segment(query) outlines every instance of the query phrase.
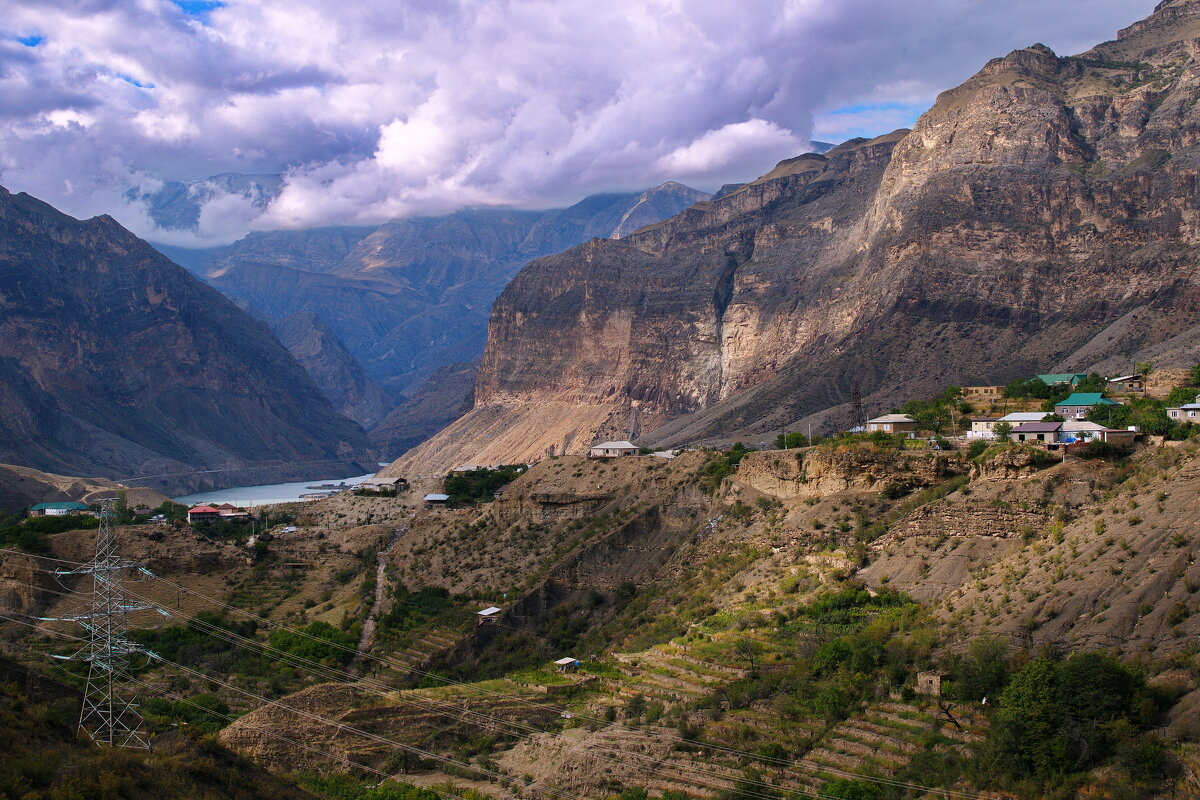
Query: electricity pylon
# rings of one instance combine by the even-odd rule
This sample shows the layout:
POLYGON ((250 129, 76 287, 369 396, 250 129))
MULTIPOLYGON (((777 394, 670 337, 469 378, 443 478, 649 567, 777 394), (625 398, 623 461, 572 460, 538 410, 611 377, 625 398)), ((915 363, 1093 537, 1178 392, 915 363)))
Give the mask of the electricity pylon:
POLYGON ((128 638, 128 614, 154 607, 127 602, 122 579, 126 570, 139 566, 121 559, 113 521, 112 500, 102 500, 93 561, 75 570, 59 570, 58 575, 91 575, 93 582, 92 600, 88 610, 56 620, 76 622, 87 632, 87 643, 74 654, 57 658, 89 662, 88 680, 78 727, 98 744, 114 747, 149 749, 149 739, 135 699, 121 693, 122 686, 129 678, 130 657, 136 653, 151 655, 128 638))

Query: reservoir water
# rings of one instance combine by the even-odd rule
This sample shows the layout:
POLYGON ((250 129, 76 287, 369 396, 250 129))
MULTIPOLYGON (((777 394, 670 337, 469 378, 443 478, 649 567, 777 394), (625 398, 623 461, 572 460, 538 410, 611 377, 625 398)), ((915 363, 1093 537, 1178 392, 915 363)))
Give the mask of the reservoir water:
POLYGON ((238 487, 202 492, 174 498, 176 502, 190 505, 199 503, 210 504, 229 503, 239 506, 254 506, 303 500, 301 495, 322 491, 314 488, 323 484, 340 484, 357 485, 370 478, 373 474, 352 477, 325 479, 315 479, 299 482, 238 487))

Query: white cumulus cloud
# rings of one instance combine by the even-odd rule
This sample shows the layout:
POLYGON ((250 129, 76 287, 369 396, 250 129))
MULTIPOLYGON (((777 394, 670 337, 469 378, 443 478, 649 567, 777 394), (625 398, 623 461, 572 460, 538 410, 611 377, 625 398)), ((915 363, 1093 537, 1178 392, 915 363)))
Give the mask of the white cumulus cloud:
POLYGON ((151 239, 217 243, 255 228, 377 222, 408 213, 438 213, 467 205, 498 204, 545 207, 604 190, 631 190, 675 178, 710 190, 724 182, 747 180, 805 149, 815 133, 836 137, 902 121, 995 56, 1040 40, 1063 52, 1077 52, 1152 10, 1155 0, 816 0, 491 0, 480 2, 417 0, 235 0, 197 15, 168 0, 0 0, 0 182, 12 190, 31 192, 75 215, 109 213, 151 239), (143 201, 128 199, 130 190, 225 173, 283 174, 285 186, 269 206, 220 195, 207 200, 195 232, 156 231, 143 201))

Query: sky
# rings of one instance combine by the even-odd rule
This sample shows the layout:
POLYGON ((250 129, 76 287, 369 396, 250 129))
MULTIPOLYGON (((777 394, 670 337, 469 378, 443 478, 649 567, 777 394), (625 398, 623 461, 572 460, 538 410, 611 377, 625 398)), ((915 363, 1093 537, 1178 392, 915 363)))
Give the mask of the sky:
POLYGON ((78 217, 107 213, 152 241, 189 246, 224 244, 252 230, 376 223, 411 214, 439 214, 467 206, 496 205, 542 208, 568 204, 595 192, 641 189, 674 179, 705 190, 754 178, 780 160, 807 151, 812 140, 837 142, 911 126, 942 91, 965 80, 991 58, 1040 41, 1061 54, 1079 53, 1154 10, 1153 0, 423 0, 0 0, 0 185, 33 194, 78 217), (146 199, 170 181, 192 182, 225 172, 283 174, 283 188, 270 202, 209 190, 195 230, 160 230, 147 214, 146 199))

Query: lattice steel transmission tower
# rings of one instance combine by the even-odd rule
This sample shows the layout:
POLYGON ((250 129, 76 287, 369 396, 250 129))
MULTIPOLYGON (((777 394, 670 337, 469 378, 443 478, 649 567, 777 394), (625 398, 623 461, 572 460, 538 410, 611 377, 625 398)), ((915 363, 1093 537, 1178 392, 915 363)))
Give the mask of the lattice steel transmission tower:
POLYGON ((128 615, 136 611, 148 610, 154 607, 127 602, 123 583, 124 573, 139 566, 121 559, 114 525, 112 500, 102 500, 93 561, 75 570, 57 572, 58 576, 91 575, 93 582, 92 600, 88 610, 57 620, 77 622, 87 633, 88 642, 72 656, 58 657, 68 660, 86 661, 89 666, 87 687, 78 726, 94 741, 105 746, 149 749, 149 740, 135 699, 121 692, 129 677, 130 657, 137 653, 151 655, 128 638, 128 615))

